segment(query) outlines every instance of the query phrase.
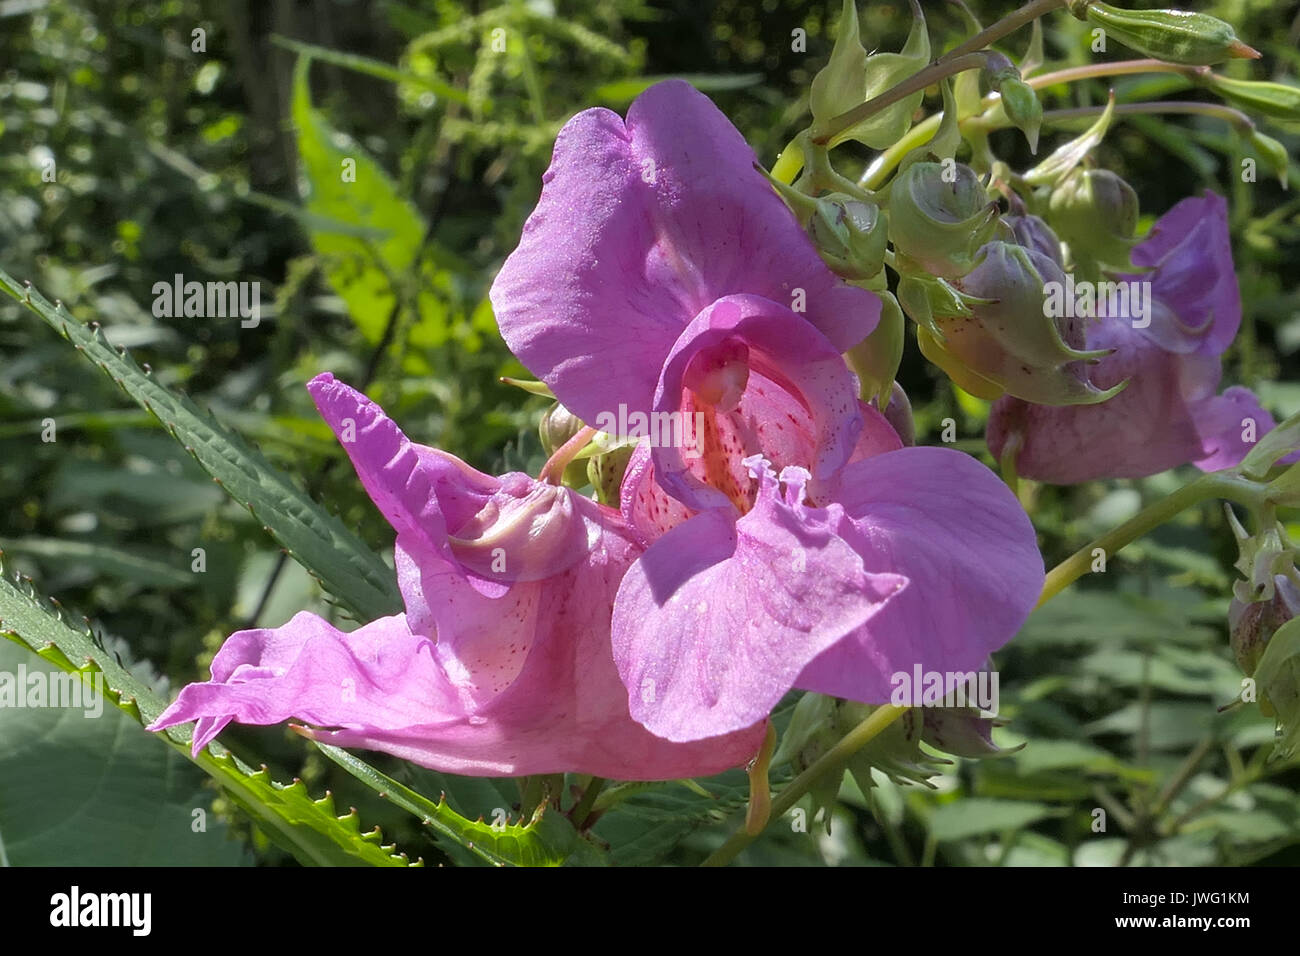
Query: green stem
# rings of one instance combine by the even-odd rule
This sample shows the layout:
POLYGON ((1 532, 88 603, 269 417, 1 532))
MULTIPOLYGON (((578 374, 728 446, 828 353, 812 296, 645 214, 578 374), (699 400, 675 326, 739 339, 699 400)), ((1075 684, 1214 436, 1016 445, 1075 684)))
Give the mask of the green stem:
MULTIPOLYGON (((840 771, 851 757, 905 713, 907 709, 889 705, 882 705, 874 710, 830 750, 791 781, 772 803, 770 819, 778 819, 791 809, 816 781, 829 772, 840 771)), ((731 862, 759 833, 749 833, 742 824, 723 845, 703 862, 702 866, 721 866, 731 862)))
POLYGON ((584 827, 594 807, 597 798, 606 784, 605 778, 599 777, 592 777, 578 802, 570 812, 570 818, 576 828, 581 831, 584 827))
POLYGON ((1189 808, 1172 821, 1165 830, 1164 835, 1173 836, 1179 833, 1200 814, 1212 808, 1232 794, 1245 787, 1260 780, 1300 767, 1300 761, 1294 760, 1275 763, 1266 773, 1264 769, 1270 749, 1267 745, 1257 750, 1257 757, 1242 775, 1236 777, 1230 781, 1217 793, 1201 800, 1189 808))
MULTIPOLYGON (((1196 101, 1167 101, 1119 104, 1114 109, 1115 115, 1145 115, 1168 114, 1202 115, 1225 120, 1241 130, 1250 131, 1255 128, 1254 122, 1246 113, 1226 105, 1196 101)), ((1094 117, 1103 113, 1104 107, 1082 107, 1046 111, 1043 115, 1043 122, 1060 122, 1094 117)))
POLYGON ((941 63, 987 47, 1025 25, 1059 8, 1066 6, 1067 0, 1033 0, 1017 10, 983 30, 971 38, 944 54, 937 62, 941 63))
POLYGON ((1194 67, 1169 63, 1154 59, 1134 59, 1123 61, 1097 63, 1063 69, 1027 79, 1025 83, 1036 90, 1054 85, 1096 78, 1147 73, 1179 73, 1192 80, 1210 71, 1208 67, 1194 67))
POLYGON ((1049 572, 1038 603, 1040 607, 1090 570, 1095 549, 1101 549, 1108 560, 1129 544, 1188 508, 1212 498, 1223 498, 1257 509, 1263 503, 1266 488, 1239 476, 1221 473, 1212 473, 1204 475, 1170 495, 1149 506, 1121 525, 1087 544, 1049 572))
POLYGON ((1191 752, 1160 793, 1150 813, 1151 818, 1158 820, 1165 814, 1174 800, 1190 782, 1195 772, 1214 745, 1214 736, 1206 736, 1191 752))
POLYGON ((837 136, 857 125, 864 120, 913 94, 918 92, 948 77, 967 70, 984 68, 987 58, 983 53, 970 53, 951 59, 942 59, 928 66, 873 98, 828 120, 825 128, 814 132, 811 138, 813 143, 826 146, 837 136))
POLYGON ((551 455, 538 475, 538 482, 560 485, 565 470, 568 465, 586 445, 590 442, 597 432, 593 426, 584 426, 551 455))
POLYGON ((878 156, 868 167, 859 180, 859 184, 867 189, 877 189, 884 185, 885 180, 902 159, 912 150, 929 141, 934 135, 942 120, 943 114, 940 110, 912 128, 899 140, 878 156))
MULTIPOLYGON (((1166 72, 1183 74, 1191 80, 1201 75, 1205 68, 1183 66, 1152 59, 1131 60, 1092 64, 1055 71, 1026 79, 1026 83, 1036 90, 1054 85, 1110 76, 1166 72)), ((929 117, 914 127, 901 139, 878 156, 860 178, 859 184, 868 189, 879 189, 889 175, 905 155, 931 138, 942 120, 942 111, 929 117)), ((998 105, 999 99, 995 96, 988 96, 981 103, 981 109, 987 110, 998 105)))

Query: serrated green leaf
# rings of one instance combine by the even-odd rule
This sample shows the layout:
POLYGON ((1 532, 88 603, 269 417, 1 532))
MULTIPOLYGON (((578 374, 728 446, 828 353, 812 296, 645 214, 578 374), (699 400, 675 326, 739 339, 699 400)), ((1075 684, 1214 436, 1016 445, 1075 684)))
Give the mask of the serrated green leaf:
POLYGON ((235 866, 248 861, 240 844, 231 839, 226 826, 211 813, 212 793, 203 788, 203 775, 174 750, 159 746, 124 714, 83 690, 81 677, 65 674, 33 655, 26 646, 0 640, 0 671, 16 682, 19 695, 33 682, 45 688, 40 707, 0 707, 0 844, 12 866, 235 866), (62 692, 57 681, 69 682, 62 692))
MULTIPOLYGON (((265 768, 254 771, 214 742, 193 758, 190 753, 191 726, 185 724, 154 735, 200 767, 222 786, 229 798, 248 813, 268 835, 305 865, 378 866, 407 866, 410 861, 393 846, 384 846, 378 828, 363 834, 355 811, 339 817, 330 796, 313 801, 300 780, 286 786, 271 779, 265 768)), ((0 573, 0 634, 16 641, 57 667, 101 688, 108 701, 142 724, 148 724, 162 712, 165 703, 97 643, 89 632, 71 627, 60 613, 0 573)))
POLYGON ((346 751, 331 745, 317 743, 318 747, 326 756, 386 799, 417 817, 422 823, 443 836, 454 841, 485 861, 497 866, 531 866, 598 865, 606 862, 596 848, 582 838, 564 816, 554 809, 545 808, 528 823, 510 822, 505 818, 505 808, 490 822, 468 820, 451 809, 444 796, 435 802, 388 776, 346 751))
POLYGON ((303 565, 328 591, 365 621, 395 613, 402 606, 392 570, 340 521, 320 507, 245 442, 199 410, 189 398, 168 389, 141 370, 130 356, 111 347, 97 328, 87 328, 33 290, 24 288, 0 269, 0 287, 26 305, 113 379, 129 396, 154 415, 228 494, 247 508, 297 562, 303 565))

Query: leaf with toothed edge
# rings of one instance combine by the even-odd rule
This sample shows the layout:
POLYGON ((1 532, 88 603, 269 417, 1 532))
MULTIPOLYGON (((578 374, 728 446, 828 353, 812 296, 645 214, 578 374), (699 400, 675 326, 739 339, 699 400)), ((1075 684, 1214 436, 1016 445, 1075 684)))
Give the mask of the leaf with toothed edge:
MULTIPOLYGON (((272 780, 265 768, 253 770, 214 741, 194 759, 190 755, 191 725, 174 727, 155 735, 198 765, 220 785, 227 796, 255 820, 264 833, 306 865, 365 866, 409 866, 411 861, 393 845, 384 845, 378 828, 363 833, 355 809, 340 817, 329 794, 313 801, 301 780, 285 785, 272 780)), ((39 598, 29 585, 19 584, 0 573, 0 634, 25 647, 67 673, 76 674, 89 683, 96 673, 102 673, 104 694, 117 708, 146 725, 161 713, 166 703, 122 666, 114 655, 101 648, 87 625, 83 630, 69 624, 62 609, 39 598)))
POLYGON ((527 823, 471 821, 453 811, 443 796, 435 802, 387 776, 344 750, 328 744, 316 743, 322 753, 386 799, 413 814, 438 835, 452 840, 485 862, 498 866, 606 865, 608 861, 596 847, 581 837, 567 819, 553 808, 545 808, 527 823))
POLYGON ((365 621, 396 613, 402 607, 393 571, 336 517, 328 513, 294 485, 290 478, 269 464, 263 456, 202 411, 186 396, 168 389, 139 368, 129 355, 110 346, 96 327, 87 327, 28 286, 24 287, 0 269, 0 287, 37 314, 114 380, 126 393, 161 422, 173 436, 233 499, 244 505, 285 550, 320 582, 323 588, 365 621))

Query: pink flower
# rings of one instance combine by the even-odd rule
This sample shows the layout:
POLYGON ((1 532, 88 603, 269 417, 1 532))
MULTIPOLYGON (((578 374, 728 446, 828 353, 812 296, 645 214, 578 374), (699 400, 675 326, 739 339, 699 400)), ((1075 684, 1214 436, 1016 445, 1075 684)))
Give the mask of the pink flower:
POLYGON ((840 354, 875 328, 880 306, 874 295, 843 284, 823 265, 791 214, 756 172, 745 141, 707 99, 682 82, 653 86, 630 107, 627 123, 603 109, 581 113, 562 131, 538 208, 491 292, 505 340, 567 407, 592 424, 624 404, 629 412, 676 416, 703 424, 693 448, 642 445, 634 454, 622 485, 622 507, 629 529, 648 549, 629 567, 613 607, 613 651, 634 718, 658 735, 679 742, 702 740, 753 726, 793 687, 874 703, 888 702, 892 674, 910 670, 974 671, 1018 629, 1039 595, 1044 572, 1030 523, 1009 491, 983 466, 957 451, 905 448, 881 415, 858 400, 858 383, 840 354))
POLYGON ((380 750, 442 771, 481 775, 519 775, 571 771, 621 779, 670 779, 711 774, 744 763, 758 750, 762 726, 700 744, 678 745, 656 737, 632 720, 610 650, 610 614, 619 581, 641 550, 616 512, 560 487, 541 484, 522 474, 490 477, 435 449, 411 443, 375 404, 325 373, 308 386, 323 416, 343 442, 367 491, 397 532, 396 565, 406 611, 345 633, 315 615, 301 612, 281 628, 240 631, 229 638, 212 663, 212 681, 189 685, 149 729, 157 730, 196 719, 195 753, 232 721, 266 725, 297 718, 316 726, 310 735, 338 745, 380 750))
POLYGON ((1210 192, 1181 201, 1155 224, 1147 238, 1133 250, 1133 263, 1153 270, 1119 279, 1151 282, 1152 311, 1149 326, 1139 329, 1131 318, 1103 313, 1086 328, 1086 349, 1115 349, 1091 368, 1091 384, 1102 391, 1128 379, 1127 387, 1101 404, 1054 407, 1006 397, 994 402, 987 431, 988 447, 999 458, 1010 441, 1018 435, 1017 470, 1021 476, 1060 485, 1099 479, 1144 477, 1191 462, 1207 472, 1237 465, 1255 440, 1274 428, 1274 419, 1245 387, 1231 387, 1220 394, 1221 356, 1235 336, 1241 321, 1240 296, 1233 267, 1225 200, 1210 192))

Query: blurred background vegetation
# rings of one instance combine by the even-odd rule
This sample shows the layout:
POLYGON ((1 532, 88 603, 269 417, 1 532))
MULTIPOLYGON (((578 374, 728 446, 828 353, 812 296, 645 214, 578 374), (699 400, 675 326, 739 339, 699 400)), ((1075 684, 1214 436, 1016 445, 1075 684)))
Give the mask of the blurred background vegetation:
MULTIPOLYGON (((499 340, 485 292, 536 199, 556 131, 578 110, 598 104, 621 110, 655 77, 686 74, 715 99, 767 164, 807 121, 806 88, 828 54, 839 3, 724 0, 462 3, 451 0, 166 0, 158 2, 0 1, 0 266, 62 302, 256 444, 379 550, 391 549, 392 532, 369 502, 301 386, 323 369, 368 390, 415 440, 441 447, 484 469, 538 468, 535 423, 545 404, 498 383, 500 374, 525 374, 499 340), (153 284, 184 279, 260 282, 263 320, 159 318, 152 314, 153 284), (339 186, 342 159, 356 159, 359 183, 339 186), (794 29, 806 31, 806 53, 791 48, 794 29)), ((1272 725, 1253 710, 1217 713, 1240 690, 1224 623, 1235 550, 1221 512, 1207 507, 1163 529, 1048 606, 1000 656, 1004 744, 1030 743, 1012 756, 948 768, 933 791, 882 784, 867 796, 847 781, 829 835, 773 831, 741 858, 752 863, 1160 864, 1300 862, 1296 763, 1267 762, 1272 725), (1093 832, 1096 807, 1107 810, 1106 832, 1093 832)), ((7 300, 0 307, 0 539, 7 564, 80 613, 161 689, 205 677, 212 653, 233 629, 283 624, 299 608, 341 618, 315 585, 153 420, 26 310, 7 300), (191 573, 194 547, 206 549, 206 572, 191 573), (50 418, 58 440, 41 440, 50 418)), ((1250 384, 1279 415, 1300 410, 1295 358, 1300 342, 1300 202, 1263 173, 1251 184, 1236 175, 1247 149, 1222 121, 1129 118, 1110 133, 1099 158, 1137 187, 1148 222, 1184 196, 1209 187, 1229 196, 1246 325, 1226 364, 1226 381, 1250 384)), ((212 854, 141 841, 125 808, 85 794, 85 747, 52 735, 43 750, 20 741, 37 731, 0 722, 0 826, 11 863, 104 862, 136 845, 135 861, 282 863, 290 860, 218 800, 215 807, 241 839, 212 854), (66 782, 67 802, 33 816, 21 775, 66 782), (64 833, 70 815, 86 826, 109 820, 121 838, 90 847, 64 833)), ((719 842, 741 791, 728 779, 640 806, 642 821, 598 832, 629 849, 625 862, 667 860, 693 863, 719 842)), ((1048 566, 1187 478, 1170 476, 1029 493, 1048 566)), ((360 809, 412 855, 439 861, 444 850, 281 728, 231 730, 222 739, 360 809)), ((1293 78, 1300 67, 1300 5, 1269 0, 1219 0, 1190 6, 1229 20, 1266 58, 1227 68, 1239 76, 1293 78)), ((902 371, 923 442, 936 443, 940 419, 955 417, 964 449, 982 455, 983 403, 958 394, 911 346, 902 371)), ((512 782, 463 782, 377 759, 391 773, 475 816, 516 797, 512 782)), ((867 47, 898 49, 911 22, 905 3, 874 0, 860 5, 867 47)), ((1048 56, 1065 65, 1092 61, 1086 27, 1061 13, 1046 20, 1048 56)), ((969 22, 954 3, 924 2, 936 44, 966 36, 969 22)), ((1116 82, 1121 101, 1174 94, 1181 81, 1163 75, 1116 82)), ((1106 86, 1091 82, 1053 91, 1051 106, 1100 104, 1106 86)), ((1030 162, 1018 133, 1004 133, 993 144, 1014 165, 1030 162)), ((103 759, 146 772, 149 759, 126 749, 103 759)), ((1013 6, 981 0, 969 8, 987 23, 1013 6)), ((1295 132, 1268 128, 1295 152, 1295 132)), ((1028 40, 1024 30, 1005 46, 1018 55, 1028 40)), ((164 796, 181 806, 197 785, 164 796)))

